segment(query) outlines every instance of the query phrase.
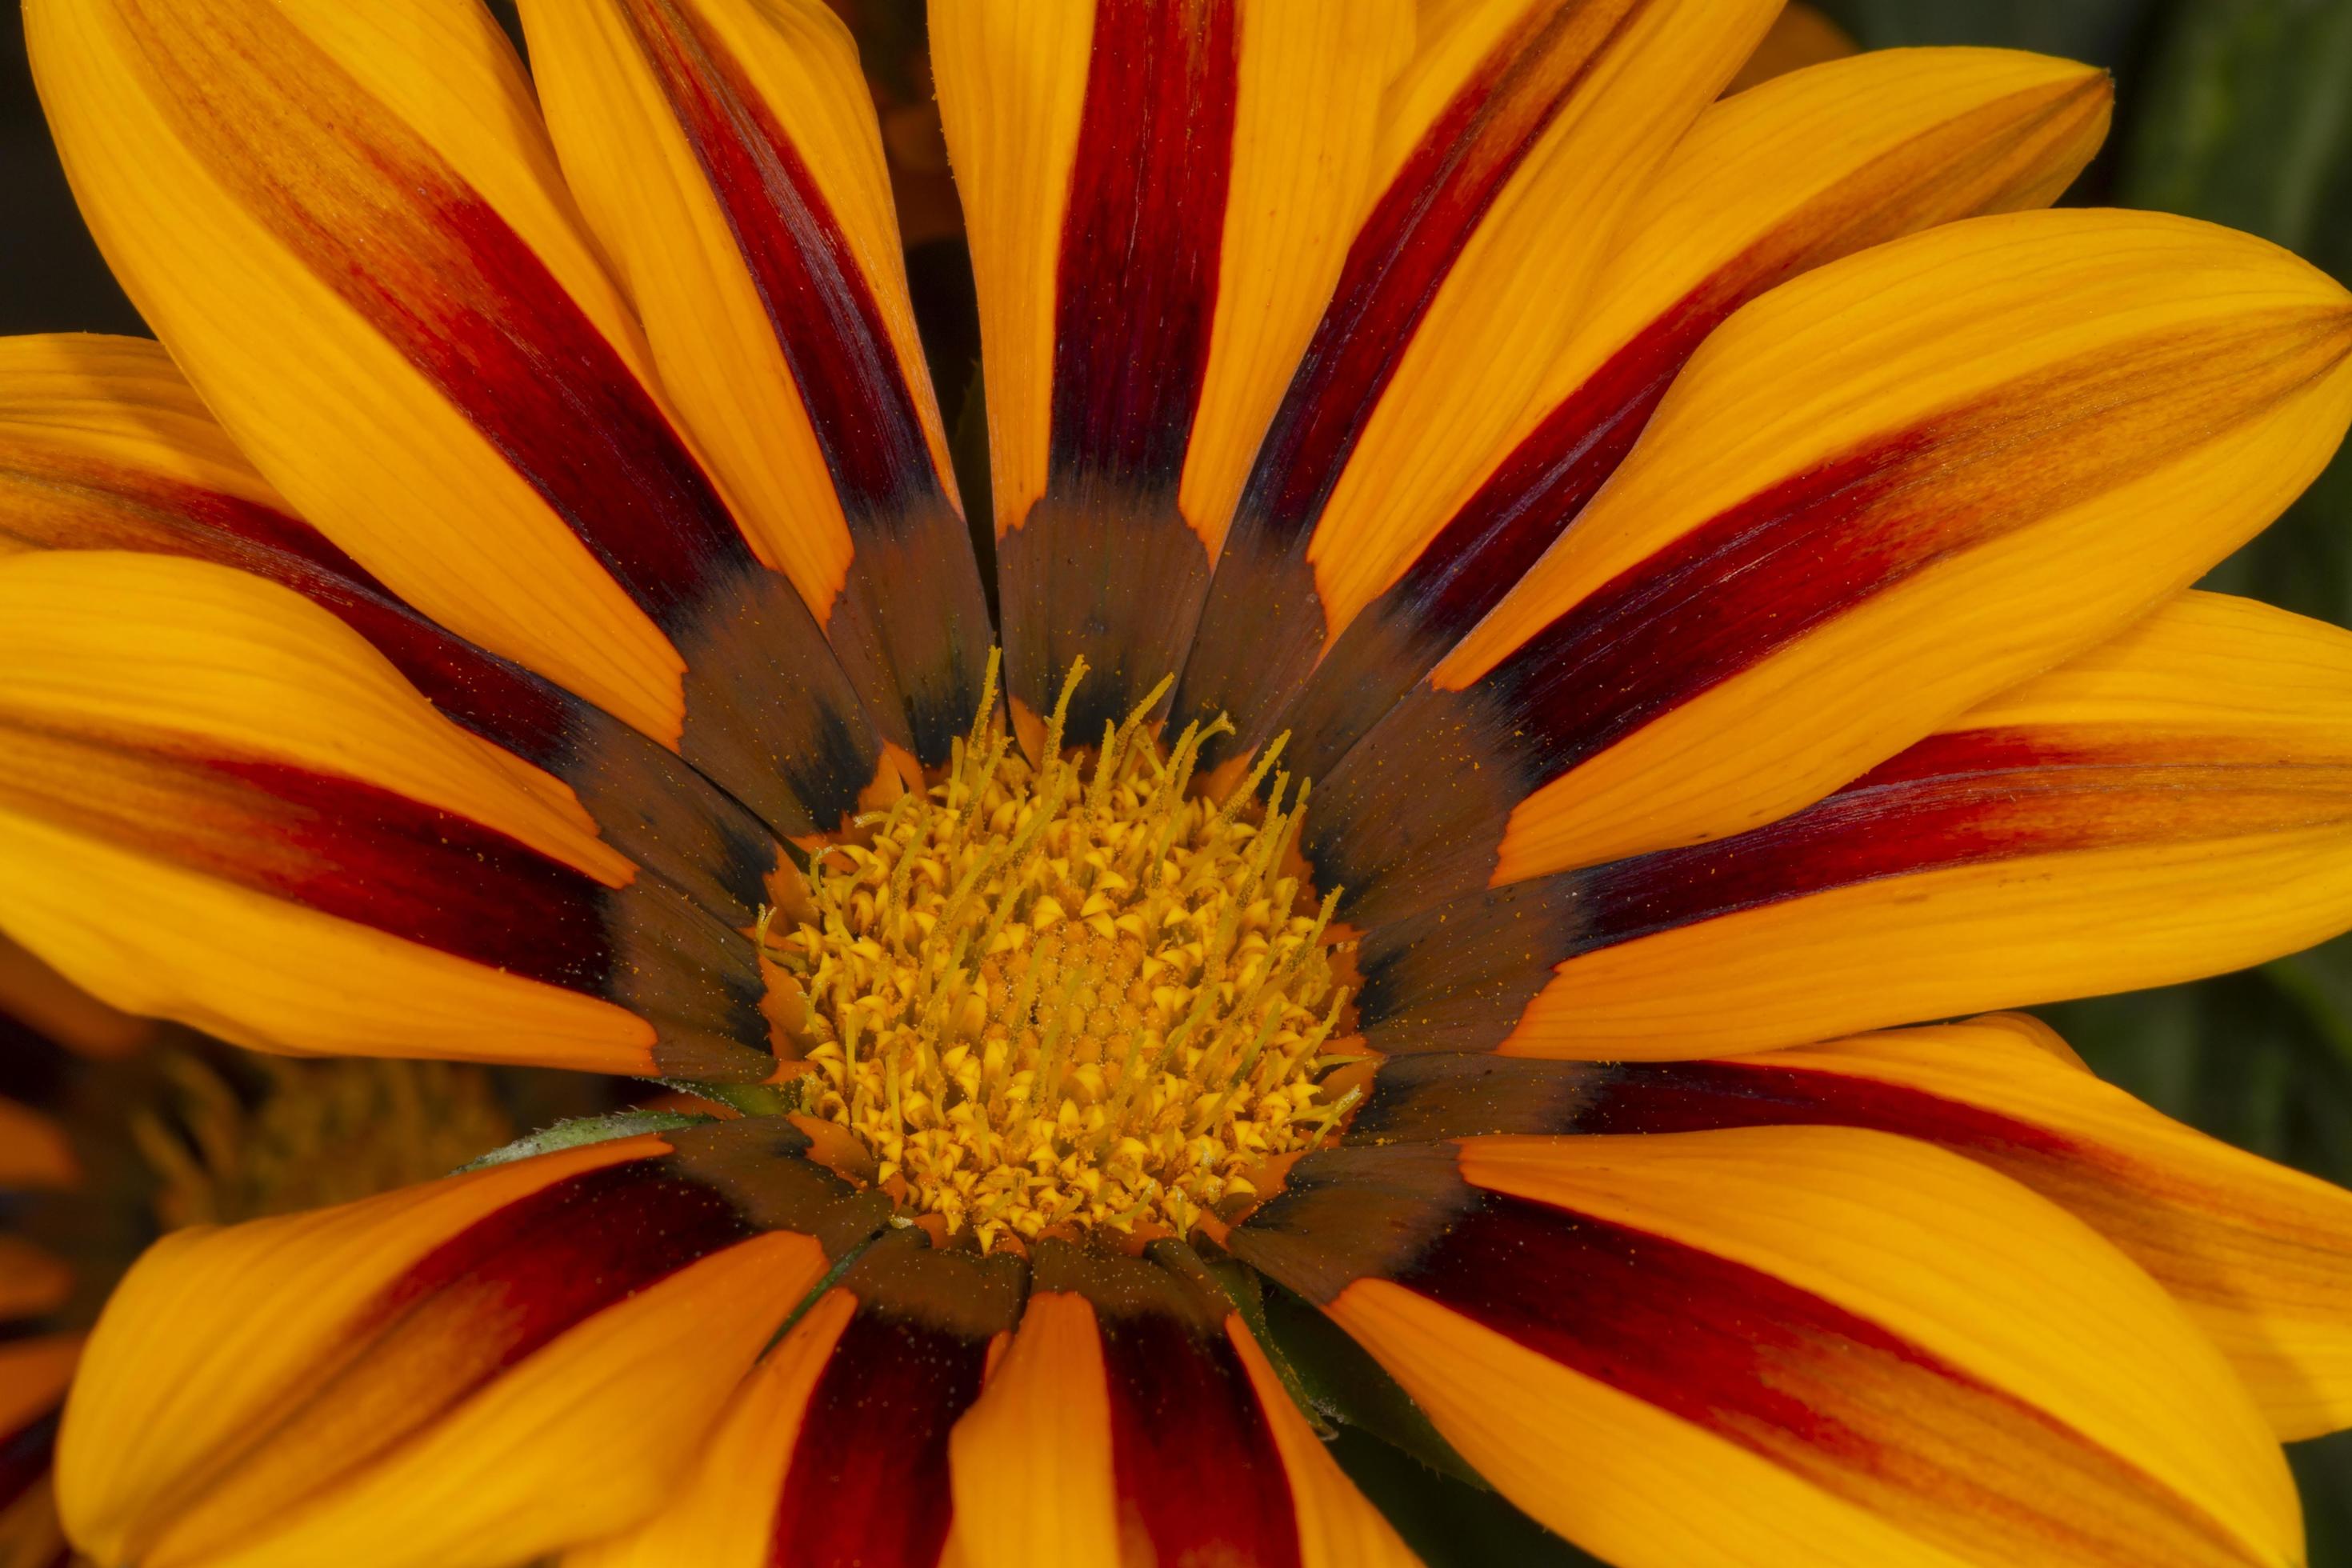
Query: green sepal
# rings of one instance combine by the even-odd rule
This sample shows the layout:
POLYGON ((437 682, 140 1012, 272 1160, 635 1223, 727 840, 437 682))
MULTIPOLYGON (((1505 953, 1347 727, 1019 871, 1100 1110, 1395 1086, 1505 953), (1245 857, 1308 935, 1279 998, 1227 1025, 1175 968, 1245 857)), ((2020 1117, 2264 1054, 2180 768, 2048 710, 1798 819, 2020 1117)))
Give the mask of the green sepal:
POLYGON ((664 1110, 633 1110, 564 1121, 520 1138, 458 1167, 458 1174, 570 1149, 653 1132, 666 1131, 708 1123, 716 1118, 699 1114, 664 1110))

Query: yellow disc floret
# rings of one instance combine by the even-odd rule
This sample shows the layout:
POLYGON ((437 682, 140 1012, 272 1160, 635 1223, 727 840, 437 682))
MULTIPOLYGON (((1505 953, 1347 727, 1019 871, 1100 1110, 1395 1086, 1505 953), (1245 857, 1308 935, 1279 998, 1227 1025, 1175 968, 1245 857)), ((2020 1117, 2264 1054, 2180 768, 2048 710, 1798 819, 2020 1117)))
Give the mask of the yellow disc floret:
POLYGON ((1145 719, 1160 692, 1104 733, 1093 756, 1063 756, 1061 730, 1083 663, 1072 670, 1034 765, 993 721, 993 682, 981 719, 935 784, 864 819, 859 834, 814 856, 803 920, 762 928, 772 982, 801 992, 805 1111, 845 1125, 877 1159, 876 1176, 908 1209, 971 1233, 983 1249, 1054 1228, 1179 1233, 1255 1195, 1247 1167, 1313 1144, 1353 1102, 1318 1081, 1349 1057, 1327 1051, 1347 1007, 1326 937, 1332 900, 1317 906, 1286 868, 1307 792, 1279 773, 1259 802, 1279 743, 1221 805, 1192 788, 1201 745, 1225 724, 1192 725, 1164 752, 1145 719))

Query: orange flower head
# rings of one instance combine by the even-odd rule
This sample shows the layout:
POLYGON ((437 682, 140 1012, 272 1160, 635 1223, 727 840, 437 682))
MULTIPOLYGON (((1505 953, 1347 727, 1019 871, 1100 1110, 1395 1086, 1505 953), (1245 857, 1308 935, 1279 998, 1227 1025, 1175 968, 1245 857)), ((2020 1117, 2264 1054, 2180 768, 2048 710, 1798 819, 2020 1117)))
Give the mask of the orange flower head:
POLYGON ((675 1568, 1406 1564, 1459 1545, 1397 1501, 1391 1444, 1617 1564, 2289 1563, 2301 1524, 2280 1441, 2352 1424, 2352 1197, 2194 1133, 2102 1083, 2016 1007, 2254 964, 2352 927, 2352 633, 2189 586, 2301 492, 2352 424, 2352 295, 2274 246, 2176 216, 2050 207, 2098 148, 2112 94, 2096 70, 2006 50, 1911 49, 1756 67, 1775 0, 931 0, 929 68, 976 287, 981 374, 952 442, 907 279, 886 144, 852 40, 821 0, 521 0, 528 68, 476 0, 26 0, 35 76, 83 213, 158 339, 0 342, 0 931, 110 1004, 276 1052, 530 1063, 661 1080, 680 1100, 542 1129, 446 1176, 331 1207, 173 1233, 130 1269, 93 1332, 58 1435, 58 1509, 79 1549, 140 1568, 675 1568))

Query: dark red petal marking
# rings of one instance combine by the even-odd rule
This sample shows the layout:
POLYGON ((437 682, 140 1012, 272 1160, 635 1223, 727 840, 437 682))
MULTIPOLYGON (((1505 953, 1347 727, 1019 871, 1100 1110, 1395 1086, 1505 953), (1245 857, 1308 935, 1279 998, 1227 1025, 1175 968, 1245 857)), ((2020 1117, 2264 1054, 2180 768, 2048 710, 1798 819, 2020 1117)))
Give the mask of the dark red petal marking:
POLYGON ((956 1422, 979 1396, 992 1341, 1011 1331, 1019 1313, 1027 1271, 1016 1258, 935 1251, 917 1230, 885 1233, 843 1274, 839 1287, 859 1301, 813 1390, 792 1452, 785 1460, 772 1525, 772 1568, 930 1568, 938 1563, 953 1519, 948 1439, 956 1422))
POLYGON ((1244 734, 1255 734, 1271 707, 1305 678, 1326 644, 1327 625, 1305 552, 1317 521, 1432 301, 1491 205, 1615 38, 1647 7, 1649 0, 1561 0, 1531 7, 1520 25, 1498 42, 1432 124, 1369 214, 1346 259, 1332 298, 1257 456, 1223 547, 1173 711, 1181 719, 1229 711, 1244 734))
POLYGON ((761 1230, 716 1190, 681 1175, 670 1160, 646 1157, 564 1177, 482 1218, 417 1259, 346 1328, 344 1358, 296 1394, 279 1414, 232 1450, 216 1455, 181 1489, 189 1502, 220 1484, 265 1488, 289 1500, 314 1495, 416 1438, 498 1377, 573 1327, 708 1257, 756 1237, 761 1230))
POLYGON ((1852 1068, 1785 1064, 1777 1058, 1610 1064, 1548 1061, 1486 1055, 1424 1054, 1385 1062, 1349 1131, 1349 1142, 1366 1145, 1453 1139, 1486 1134, 1650 1134, 1771 1125, 1839 1126, 1879 1131, 1930 1142, 1985 1163, 2080 1215, 2176 1292, 2217 1301, 2239 1300, 2243 1291, 2226 1245, 2216 1247, 2214 1234, 2237 1232, 2252 1243, 2267 1233, 2217 1187, 2184 1176, 2180 1167, 2135 1156, 2125 1149, 1922 1088, 1874 1078, 1862 1060, 1852 1068))
POLYGON ((1381 922, 1487 885, 1509 813, 1534 790, 1655 720, 1930 566, 2134 480, 2171 458, 2259 416, 2339 363, 2349 346, 2339 324, 2306 311, 2192 331, 2061 365, 1801 472, 1688 531, 1551 621, 1466 691, 1417 686, 1321 781, 1306 845, 1322 884, 1348 889, 1341 913, 1361 925, 1381 922))
POLYGON ((1177 508, 1178 492, 1206 371, 1217 304, 1238 85, 1239 22, 1234 0, 1097 0, 1088 77, 1060 244, 1047 479, 1045 493, 998 542, 1010 693, 1036 711, 1050 709, 1069 663, 1082 655, 1095 672, 1079 689, 1070 716, 1073 733, 1093 737, 1180 664, 1210 578, 1208 552, 1177 508))
POLYGON ((1121 1533, 1130 1557, 1163 1564, 1250 1564, 1276 1568, 1300 1563, 1296 1502, 1269 1418, 1230 1335, 1239 1331, 1233 1304, 1185 1248, 1154 1247, 1141 1258, 1125 1257, 1046 1238, 1033 1248, 1035 1290, 1075 1293, 1087 1300, 1095 1311, 1105 1373, 1121 1533))
POLYGON ((1769 1058, 1607 1064, 1506 1058, 1485 1054, 1429 1053, 1385 1061, 1347 1134, 1350 1144, 1440 1141, 1494 1133, 1535 1135, 1667 1133, 1768 1125, 1827 1125, 1867 1128, 1934 1142, 2010 1166, 2012 1162, 2097 1160, 2101 1152, 2093 1145, 2024 1121, 1916 1088, 1818 1068, 1780 1066, 1769 1058))
POLYGON ((930 1568, 939 1562, 952 1520, 948 1441, 954 1423, 978 1396, 986 1361, 986 1342, 882 1312, 861 1309, 845 1328, 810 1398, 777 1506, 771 1563, 774 1568, 930 1568))
POLYGON ((61 825, 229 882, 508 973, 616 1002, 654 1023, 664 1064, 744 1078, 771 1068, 757 962, 748 940, 660 879, 645 874, 625 888, 611 889, 492 828, 373 785, 275 762, 129 744, 1 724, 15 776, 0 787, 0 801, 61 825))
POLYGON ((1632 1226, 1488 1194, 1396 1279, 1402 1285, 1564 1365, 1700 1427, 1971 1561, 2147 1562, 2133 1548, 2180 1541, 2186 1561, 2242 1562, 2235 1542, 2191 1502, 2048 1415, 1868 1321, 1760 1270, 1632 1226))
POLYGON ((1792 277, 1868 247, 1972 213, 2004 209, 2021 199, 2020 183, 2043 175, 2050 147, 2072 140, 2109 99, 2104 77, 2019 96, 2038 100, 2022 114, 2013 100, 1992 103, 1878 157, 1826 189, 1693 286, 1549 412, 1445 525, 1400 580, 1355 617, 1287 709, 1274 709, 1241 743, 1252 746, 1287 728, 1291 766, 1321 779, 1356 741, 1496 604, 1576 516, 1630 450, 1675 376, 1706 336, 1741 305, 1792 277))
POLYGON ((846 515, 856 553, 826 625, 833 645, 874 712, 898 732, 905 711, 918 756, 929 764, 945 762, 951 740, 966 731, 977 704, 991 633, 966 524, 942 487, 917 402, 869 283, 800 153, 725 44, 674 0, 625 0, 623 9, 722 207, 800 394, 846 515))
POLYGON ((1127 1527, 1140 1530, 1161 1563, 1248 1563, 1259 1568, 1294 1568, 1300 1561, 1294 1500, 1271 1427, 1236 1352, 1225 1336, 1171 1315, 1105 1313, 1101 1321, 1101 1339, 1110 1404, 1116 1482, 1127 1527))
MULTIPOLYGON (((729 926, 748 926, 766 895, 763 878, 775 868, 777 850, 766 827, 662 748, 553 684, 448 632, 396 599, 307 523, 270 507, 72 453, 34 450, 20 443, 0 457, 0 494, 13 492, 26 504, 12 506, 0 531, 37 548, 127 550, 186 557, 236 568, 289 587, 327 609, 375 646, 439 710, 467 729, 566 781, 615 848, 685 889, 729 926)), ((793 831, 814 830, 813 818, 792 823, 793 831)))
POLYGON ((822 821, 833 821, 872 778, 878 752, 869 721, 804 605, 753 556, 712 486, 643 385, 521 237, 429 146, 292 26, 266 29, 243 11, 199 16, 157 0, 123 0, 147 47, 138 52, 162 107, 215 177, 422 373, 546 500, 688 661, 685 754, 771 819, 792 816, 779 781, 822 821))
POLYGON ((2342 763, 2284 757, 2258 742, 2180 734, 2121 735, 2109 731, 1979 730, 1932 736, 1811 807, 1744 835, 1470 894, 1374 930, 1359 953, 1365 978, 1360 1002, 1366 1035, 1383 1052, 1490 1049, 1503 1041, 1559 964, 1580 954, 1739 911, 1885 878, 2040 855, 2276 832, 2352 819, 2352 772, 2342 763))

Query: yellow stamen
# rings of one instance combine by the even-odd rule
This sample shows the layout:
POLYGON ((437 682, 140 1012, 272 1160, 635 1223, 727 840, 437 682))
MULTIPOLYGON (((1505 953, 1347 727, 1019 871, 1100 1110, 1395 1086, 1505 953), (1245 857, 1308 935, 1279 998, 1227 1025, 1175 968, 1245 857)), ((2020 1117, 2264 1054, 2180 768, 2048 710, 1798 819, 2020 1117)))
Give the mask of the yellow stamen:
POLYGON ((765 957, 798 983, 809 1001, 806 1110, 848 1127, 902 1184, 908 1214, 934 1214, 986 1249, 1056 1226, 1176 1234, 1255 1194, 1244 1169, 1327 1138, 1357 1098, 1326 1096, 1316 1079, 1352 1056, 1325 1049, 1347 1008, 1327 934, 1334 900, 1301 900, 1298 879, 1283 871, 1307 791, 1274 771, 1281 744, 1269 745, 1241 788, 1219 805, 1190 788, 1202 749, 1228 721, 1188 725, 1163 755, 1148 721, 1168 683, 1105 731, 1092 763, 1059 752, 1083 662, 1071 668, 1046 726, 1047 754, 1034 765, 995 722, 993 659, 979 719, 936 784, 867 818, 861 832, 814 857, 809 880, 814 918, 761 927, 765 957))

